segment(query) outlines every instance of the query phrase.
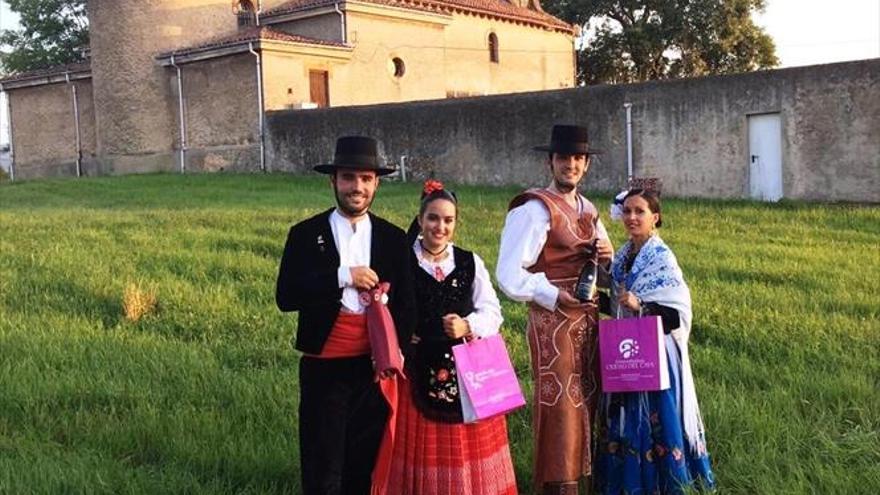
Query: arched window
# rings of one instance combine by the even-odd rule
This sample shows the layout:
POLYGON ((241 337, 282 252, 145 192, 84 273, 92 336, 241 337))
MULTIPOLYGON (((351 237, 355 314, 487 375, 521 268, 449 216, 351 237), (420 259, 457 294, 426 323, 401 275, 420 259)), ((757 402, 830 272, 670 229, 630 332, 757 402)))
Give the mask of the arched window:
POLYGON ((405 64, 401 58, 396 57, 393 59, 394 69, 394 77, 398 78, 402 77, 405 73, 405 64))
POLYGON ((256 25, 256 10, 251 0, 236 0, 233 4, 233 10, 238 18, 238 27, 247 27, 256 25))
POLYGON ((489 48, 490 62, 495 63, 499 63, 499 52, 498 39, 496 33, 490 33, 488 37, 488 44, 489 48))

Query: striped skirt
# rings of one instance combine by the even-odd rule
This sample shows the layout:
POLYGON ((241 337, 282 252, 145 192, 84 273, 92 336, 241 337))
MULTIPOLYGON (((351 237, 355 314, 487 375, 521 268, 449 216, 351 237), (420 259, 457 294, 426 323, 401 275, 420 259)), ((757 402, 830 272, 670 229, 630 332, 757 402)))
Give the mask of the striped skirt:
POLYGON ((412 399, 410 383, 401 379, 395 443, 387 495, 516 495, 517 489, 508 442, 505 416, 500 416, 470 424, 455 424, 436 422, 425 418, 417 409, 412 399))

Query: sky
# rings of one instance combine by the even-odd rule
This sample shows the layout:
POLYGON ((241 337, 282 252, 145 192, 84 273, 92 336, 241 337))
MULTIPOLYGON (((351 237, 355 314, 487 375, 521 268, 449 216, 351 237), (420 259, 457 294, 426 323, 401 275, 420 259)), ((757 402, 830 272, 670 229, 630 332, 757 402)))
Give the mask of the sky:
MULTIPOLYGON (((831 2, 823 0, 766 0, 767 7, 763 13, 754 15, 755 22, 764 28, 774 39, 781 67, 801 66, 880 57, 880 0, 835 0, 831 2)), ((16 28, 18 20, 17 16, 10 12, 5 2, 0 1, 0 29, 16 28)), ((0 95, 0 143, 8 142, 5 95, 0 95)))
POLYGON ((752 16, 757 24, 763 27, 774 38, 777 54, 781 62, 781 67, 791 67, 880 57, 880 0, 835 0, 831 2, 823 0, 767 0, 764 13, 752 16))

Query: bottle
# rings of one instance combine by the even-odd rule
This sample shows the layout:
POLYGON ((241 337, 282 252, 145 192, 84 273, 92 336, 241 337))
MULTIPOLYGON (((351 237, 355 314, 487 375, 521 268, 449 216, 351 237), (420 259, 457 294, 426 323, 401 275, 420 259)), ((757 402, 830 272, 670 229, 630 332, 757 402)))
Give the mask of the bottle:
POLYGON ((574 295, 580 302, 591 302, 596 294, 597 286, 598 266, 597 237, 587 245, 587 260, 579 276, 574 295))

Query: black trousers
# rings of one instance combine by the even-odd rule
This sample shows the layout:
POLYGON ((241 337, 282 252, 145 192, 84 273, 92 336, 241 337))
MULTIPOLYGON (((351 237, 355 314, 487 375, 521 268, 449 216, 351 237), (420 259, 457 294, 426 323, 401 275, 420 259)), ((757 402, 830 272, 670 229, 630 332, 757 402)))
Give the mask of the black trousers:
POLYGON ((326 359, 303 356, 300 362, 300 393, 299 420, 300 453, 303 490, 306 495, 369 494, 372 470, 374 466, 389 410, 378 386, 373 380, 374 372, 370 356, 326 359))

